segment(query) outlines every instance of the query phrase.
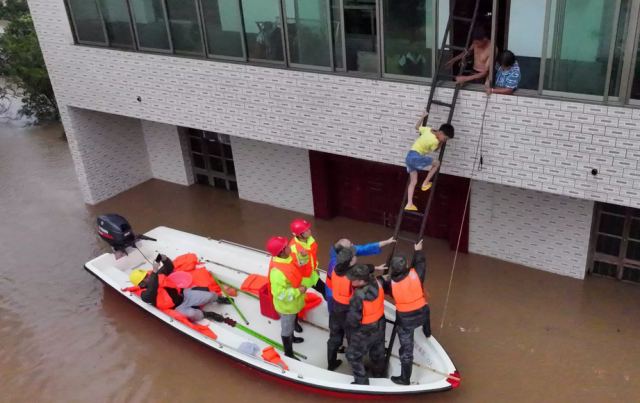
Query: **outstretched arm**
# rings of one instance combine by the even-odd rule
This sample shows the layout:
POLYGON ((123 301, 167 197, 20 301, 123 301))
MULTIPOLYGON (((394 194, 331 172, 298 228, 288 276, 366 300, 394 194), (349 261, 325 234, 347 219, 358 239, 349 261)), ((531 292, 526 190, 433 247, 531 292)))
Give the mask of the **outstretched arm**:
POLYGON ((423 126, 424 119, 428 116, 428 112, 425 111, 421 117, 419 119, 416 124, 415 128, 418 133, 420 128, 421 127, 423 126))

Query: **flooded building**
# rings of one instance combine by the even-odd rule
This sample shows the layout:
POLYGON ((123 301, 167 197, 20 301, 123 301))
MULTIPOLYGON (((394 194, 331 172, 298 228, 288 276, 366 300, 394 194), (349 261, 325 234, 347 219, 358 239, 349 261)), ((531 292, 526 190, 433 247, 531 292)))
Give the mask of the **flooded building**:
MULTIPOLYGON (((425 107, 436 65, 436 56, 451 9, 447 0, 28 0, 56 95, 85 202, 95 204, 154 177, 186 186, 199 183, 238 192, 239 197, 327 219, 339 215, 386 225, 394 224, 406 179, 403 159, 415 138, 414 124, 425 107)), ((515 53, 522 73, 519 87, 513 95, 487 95, 481 84, 469 84, 460 92, 453 119, 456 135, 447 148, 427 235, 448 239, 454 248, 462 228, 462 249, 581 279, 589 272, 630 281, 640 281, 640 199, 640 108, 640 74, 638 61, 640 0, 497 0, 480 2, 480 13, 493 32, 496 48, 515 53), (463 219, 469 185, 471 189, 468 220, 463 219)), ((453 42, 465 41, 460 33, 476 1, 457 0, 460 16, 451 33, 453 42)), ((433 107, 429 124, 437 126, 448 118, 444 107, 433 107)), ((452 99, 453 85, 438 90, 437 99, 452 99)))

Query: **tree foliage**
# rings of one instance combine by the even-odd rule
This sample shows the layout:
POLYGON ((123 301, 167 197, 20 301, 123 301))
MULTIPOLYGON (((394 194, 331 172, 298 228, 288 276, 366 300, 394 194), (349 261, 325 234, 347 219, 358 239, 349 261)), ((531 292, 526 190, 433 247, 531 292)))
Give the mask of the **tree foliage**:
POLYGON ((7 86, 16 92, 22 95, 22 106, 19 112, 22 116, 34 117, 36 121, 49 120, 59 120, 59 114, 52 86, 50 81, 31 16, 26 8, 26 2, 18 0, 9 0, 3 8, 4 15, 8 18, 9 23, 4 33, 0 38, 0 76, 4 76, 7 86))

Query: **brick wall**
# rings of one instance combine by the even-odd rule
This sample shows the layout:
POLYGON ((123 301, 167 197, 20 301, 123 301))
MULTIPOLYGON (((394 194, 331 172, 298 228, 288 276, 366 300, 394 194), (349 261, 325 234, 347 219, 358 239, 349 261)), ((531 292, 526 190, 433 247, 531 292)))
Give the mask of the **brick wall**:
POLYGON ((470 239, 469 250, 474 253, 485 255, 555 273, 580 279, 584 278, 593 210, 593 202, 568 197, 478 181, 472 181, 470 221, 470 239))
MULTIPOLYGON (((30 0, 29 2, 60 104, 80 107, 174 125, 214 131, 261 141, 346 155, 371 160, 400 164, 414 137, 413 125, 427 98, 428 90, 425 86, 288 70, 78 46, 74 46, 62 0, 30 0)), ((640 110, 545 99, 498 95, 492 97, 486 115, 484 145, 485 167, 475 178, 479 180, 574 197, 640 207, 640 172, 636 170, 640 155, 640 110), (590 175, 592 167, 601 173, 595 178, 590 175)), ((443 169, 445 173, 467 176, 471 173, 486 98, 482 92, 462 91, 457 105, 454 123, 458 135, 450 146, 443 169)), ((445 119, 443 107, 433 109, 432 124, 437 125, 445 119)), ((452 90, 444 88, 437 97, 444 99, 451 96, 452 90)))
POLYGON ((72 156, 84 198, 87 203, 94 204, 106 199, 141 183, 151 178, 152 174, 148 158, 140 120, 69 107, 61 111, 72 156))
POLYGON ((149 160, 153 177, 159 179, 183 185, 189 185, 194 183, 194 179, 189 155, 186 136, 181 134, 176 126, 147 121, 142 121, 142 127, 149 160))
POLYGON ((307 150, 235 137, 231 137, 232 147, 239 191, 239 196, 244 199, 274 206, 311 215, 314 213, 309 157, 307 150))

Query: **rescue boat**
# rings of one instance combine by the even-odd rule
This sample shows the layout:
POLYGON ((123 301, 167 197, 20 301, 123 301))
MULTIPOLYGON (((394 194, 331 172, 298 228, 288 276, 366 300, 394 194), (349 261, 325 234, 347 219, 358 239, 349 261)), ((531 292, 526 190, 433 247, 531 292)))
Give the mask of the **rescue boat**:
MULTIPOLYGON (((252 274, 266 275, 270 258, 266 252, 223 240, 215 240, 165 227, 158 227, 138 238, 136 243, 121 250, 103 254, 86 263, 85 269, 143 310, 195 340, 248 366, 281 379, 316 389, 349 394, 391 395, 412 394, 450 390, 460 384, 458 372, 446 352, 434 337, 426 338, 421 331, 415 331, 414 367, 410 385, 396 385, 388 378, 370 378, 370 385, 354 385, 350 367, 345 357, 340 357, 344 363, 335 371, 327 371, 326 343, 329 335, 328 326, 329 317, 325 302, 308 312, 303 323, 305 342, 294 345, 294 350, 301 359, 297 361, 284 356, 283 352, 279 352, 288 370, 262 358, 260 353, 254 354, 246 351, 247 342, 258 346, 260 350, 270 346, 262 340, 226 323, 204 319, 197 324, 205 326, 214 333, 215 339, 143 301, 135 294, 124 289, 130 287, 129 274, 132 270, 139 269, 151 270, 151 260, 160 252, 172 259, 186 253, 195 253, 220 282, 238 288, 252 274)), ((260 313, 259 299, 246 293, 239 293, 235 298, 236 305, 246 318, 248 326, 232 306, 213 303, 203 309, 218 313, 269 339, 280 341, 280 325, 277 320, 269 319, 260 313)), ((396 339, 389 359, 389 374, 394 375, 401 373, 398 355, 399 344, 396 339)), ((391 337, 395 312, 394 305, 386 301, 385 306, 385 315, 389 323, 386 330, 388 343, 391 337)))

